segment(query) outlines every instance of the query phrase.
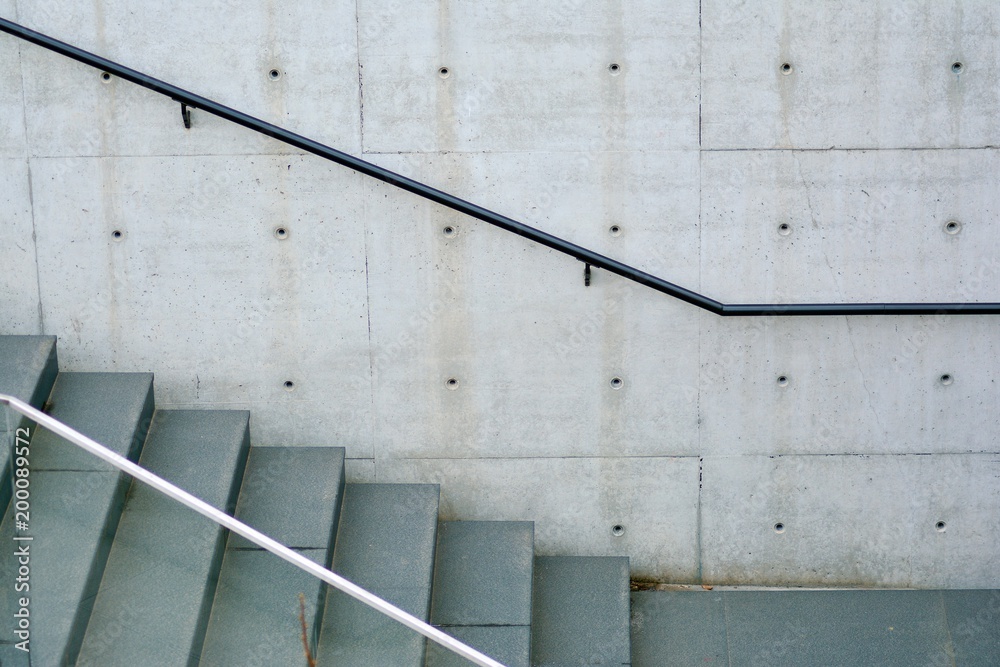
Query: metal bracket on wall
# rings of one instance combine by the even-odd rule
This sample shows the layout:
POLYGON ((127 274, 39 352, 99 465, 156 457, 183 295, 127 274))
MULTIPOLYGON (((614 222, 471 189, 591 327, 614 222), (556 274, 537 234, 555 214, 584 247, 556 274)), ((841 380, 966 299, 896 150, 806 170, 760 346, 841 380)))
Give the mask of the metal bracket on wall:
POLYGON ((185 103, 181 103, 181 114, 185 129, 191 129, 191 113, 189 108, 185 103))
POLYGON ((589 287, 591 283, 591 265, 588 263, 585 264, 584 279, 584 283, 586 287, 589 287))

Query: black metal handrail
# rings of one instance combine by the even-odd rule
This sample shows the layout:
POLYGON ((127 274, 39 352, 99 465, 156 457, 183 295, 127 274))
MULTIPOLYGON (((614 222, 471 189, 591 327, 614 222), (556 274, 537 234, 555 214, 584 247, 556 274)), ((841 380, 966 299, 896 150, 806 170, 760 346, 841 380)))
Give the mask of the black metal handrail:
POLYGON ((936 314, 968 315, 985 314, 1000 314, 1000 303, 916 303, 798 304, 725 304, 540 230, 404 176, 188 91, 7 20, 0 17, 0 30, 168 97, 182 105, 182 113, 187 123, 189 108, 199 109, 424 198, 503 229, 575 258, 590 266, 603 269, 721 316, 931 315, 936 314))

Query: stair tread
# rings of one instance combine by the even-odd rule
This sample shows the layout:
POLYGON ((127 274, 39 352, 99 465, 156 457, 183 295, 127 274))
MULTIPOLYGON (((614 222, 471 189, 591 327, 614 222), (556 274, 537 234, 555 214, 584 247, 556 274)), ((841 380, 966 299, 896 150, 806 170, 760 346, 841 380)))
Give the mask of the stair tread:
MULTIPOLYGON (((89 464, 82 456, 97 459, 43 429, 31 441, 31 521, 27 534, 33 537, 32 545, 40 545, 31 556, 31 612, 33 620, 31 642, 33 664, 56 665, 75 659, 98 588, 130 478, 116 470, 109 472, 89 464), (78 466, 66 470, 66 463, 78 466)), ((50 398, 52 416, 81 431, 118 452, 137 458, 152 414, 153 394, 151 374, 93 374, 59 373, 50 398)), ((14 532, 9 512, 0 528, 1 538, 11 540, 14 532)), ((0 596, 6 606, 13 604, 12 596, 0 596)))
POLYGON ((55 379, 56 371, 56 338, 52 336, 0 336, 0 394, 7 394, 27 402, 37 408, 41 408, 55 379))
POLYGON ((30 662, 29 653, 18 648, 13 644, 0 644, 0 664, 4 667, 30 667, 30 662))
MULTIPOLYGON (((48 403, 48 413, 92 439, 121 455, 136 460, 147 431, 153 408, 152 373, 58 373, 48 403), (139 412, 145 415, 138 430, 129 419, 116 419, 117 412, 127 415, 139 412)), ((42 429, 32 441, 31 467, 33 471, 48 470, 114 471, 114 466, 42 429)))
MULTIPOLYGON (((33 538, 28 546, 30 554, 30 582, 32 624, 31 647, 34 661, 46 656, 54 658, 38 664, 59 664, 58 657, 74 629, 83 630, 74 620, 76 610, 87 597, 96 593, 96 585, 91 585, 91 573, 96 555, 106 554, 111 535, 104 534, 108 517, 127 490, 128 480, 118 473, 58 471, 40 471, 31 475, 31 519, 29 531, 22 533, 33 538), (45 549, 36 549, 35 544, 44 545, 45 549)), ((0 527, 0 539, 6 544, 14 544, 14 523, 8 515, 0 527)), ((14 559, 2 558, 0 562, 0 575, 13 582, 17 574, 14 559)), ((7 617, 13 617, 15 596, 0 596, 0 611, 7 617)), ((12 641, 12 629, 4 624, 0 630, 0 641, 12 641)))
MULTIPOLYGON (((263 550, 227 550, 199 665, 203 667, 224 667, 234 665, 292 665, 305 664, 301 633, 299 593, 305 596, 308 631, 311 641, 314 635, 325 583, 271 553, 263 550)), ((328 555, 324 549, 295 550, 316 563, 322 564, 328 555)))
MULTIPOLYGON (((241 481, 249 450, 249 412, 236 410, 157 410, 154 415, 146 443, 139 460, 140 464, 155 474, 177 485, 220 510, 232 513, 240 484, 233 489, 233 475, 238 474, 241 481)), ((173 507, 179 503, 164 497, 173 507)), ((150 487, 143 485, 134 490, 150 487)))
POLYGON ((632 593, 632 655, 633 665, 657 666, 662 664, 662 656, 670 655, 676 665, 729 664, 723 594, 716 591, 702 591, 695 593, 664 591, 656 592, 644 591, 632 593))
MULTIPOLYGON (((446 633, 453 636, 499 662, 507 667, 530 667, 530 626, 458 626, 440 628, 446 633)), ((466 667, 470 664, 467 660, 431 641, 428 641, 425 667, 466 667)))
MULTIPOLYGON (((226 548, 201 657, 201 665, 297 664, 303 657, 299 616, 299 593, 305 594, 310 634, 316 633, 327 590, 319 580, 246 540, 231 534, 226 548)), ((255 447, 251 449, 236 511, 236 517, 325 567, 330 565, 344 485, 344 450, 340 448, 316 447, 255 447)))
MULTIPOLYGON (((534 548, 534 524, 529 522, 477 521, 440 522, 438 529, 430 622, 447 633, 507 665, 527 665, 530 659, 530 634, 534 548)), ((464 665, 465 660, 429 641, 425 666, 464 665)))
POLYGON ((550 556, 535 558, 532 627, 532 664, 538 667, 556 667, 584 665, 630 665, 630 645, 629 566, 627 557, 572 557, 550 556))
MULTIPOLYGON (((343 487, 344 449, 331 447, 253 447, 237 508, 237 518, 285 545, 296 548, 327 548, 331 546, 343 487)), ((232 533, 228 547, 256 548, 253 544, 241 536, 232 533)))
MULTIPOLYGON (((41 410, 50 393, 58 371, 56 340, 54 336, 0 336, 0 393, 18 398, 41 410)), ((11 495, 10 480, 10 461, 11 451, 8 446, 2 446, 0 450, 0 508, 6 508, 11 495)), ((29 436, 34 434, 33 422, 12 411, 9 420, 12 429, 23 427, 29 428, 29 436)), ((7 429, 7 420, 0 415, 0 436, 5 444, 10 442, 12 435, 7 429)))
MULTIPOLYGON (((186 664, 191 654, 199 655, 225 539, 225 529, 139 481, 132 482, 80 653, 80 663, 110 666, 144 664, 186 664)), ((249 413, 241 411, 160 410, 155 413, 139 464, 224 512, 231 513, 249 446, 249 413)))
POLYGON ((1000 623, 995 622, 1000 609, 1000 590, 949 590, 941 592, 944 602, 946 617, 955 653, 956 664, 965 667, 988 667, 996 665, 1000 651, 1000 623), (983 623, 984 618, 994 619, 991 623, 983 623))
MULTIPOLYGON (((347 484, 334 557, 334 569, 343 576, 423 620, 427 620, 429 614, 439 502, 439 486, 433 485, 382 484, 347 484)), ((332 665, 422 667, 424 656, 424 641, 422 636, 338 591, 331 590, 327 598, 318 653, 319 667, 332 665)))
POLYGON ((821 664, 836 667, 882 664, 917 665, 952 664, 964 667, 995 665, 1000 651, 1000 625, 981 621, 996 616, 1000 591, 980 590, 864 590, 716 591, 654 591, 633 593, 633 656, 636 667, 662 666, 662 656, 671 654, 676 665, 733 664, 784 667, 821 664))
POLYGON ((430 621, 436 625, 530 625, 533 559, 533 522, 456 521, 440 523, 438 535, 430 621))

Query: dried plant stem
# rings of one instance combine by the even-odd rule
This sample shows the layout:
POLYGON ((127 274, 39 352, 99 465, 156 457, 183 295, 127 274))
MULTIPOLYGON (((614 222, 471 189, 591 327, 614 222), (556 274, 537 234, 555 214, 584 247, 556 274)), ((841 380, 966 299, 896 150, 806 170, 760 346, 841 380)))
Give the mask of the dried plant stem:
POLYGON ((300 593, 299 595, 300 609, 299 618, 301 625, 301 636, 308 667, 316 667, 316 661, 312 654, 309 644, 307 625, 305 615, 305 599, 304 594, 300 593))

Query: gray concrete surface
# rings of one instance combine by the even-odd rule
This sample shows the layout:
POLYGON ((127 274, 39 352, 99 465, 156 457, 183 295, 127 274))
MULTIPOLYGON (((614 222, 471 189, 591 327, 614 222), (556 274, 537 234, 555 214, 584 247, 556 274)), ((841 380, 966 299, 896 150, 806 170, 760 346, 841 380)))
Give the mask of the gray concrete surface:
POLYGON ((634 458, 531 458, 508 460, 457 459, 431 460, 391 460, 379 466, 378 481, 400 483, 423 479, 441 485, 441 520, 498 520, 517 521, 535 517, 535 554, 546 556, 564 555, 601 556, 628 554, 639 561, 631 564, 634 577, 649 578, 665 572, 675 580, 692 581, 698 577, 699 529, 698 458, 634 458), (617 535, 612 530, 620 525, 625 531, 617 535))
POLYGON ((879 585, 903 588, 975 588, 997 576, 1000 559, 996 509, 1000 496, 1000 457, 994 454, 957 454, 953 455, 732 457, 705 457, 702 495, 701 567, 704 580, 711 583, 734 583, 748 581, 763 585, 778 585, 793 578, 808 586, 847 585, 857 581, 877 581, 879 585))
POLYGON ((604 667, 629 666, 631 652, 630 633, 629 564, 627 558, 561 557, 538 557, 535 562, 533 587, 531 661, 536 667, 571 667, 577 665, 596 665, 604 667))
MULTIPOLYGON (((0 307, 2 311, 2 330, 4 334, 37 334, 43 329, 37 277, 38 268, 33 228, 31 193, 28 175, 28 164, 24 158, 13 158, 1 157, 0 162, 0 202, 5 212, 4 217, 3 270, 0 274, 0 307)), ((9 100, 8 94, 4 94, 0 99, 9 100)), ((4 119, 10 118, 5 108, 4 119)))
POLYGON ((994 590, 900 591, 849 590, 833 591, 696 591, 685 592, 647 591, 632 593, 632 664, 636 667, 681 667, 701 665, 737 665, 769 667, 808 665, 842 666, 867 665, 903 666, 907 665, 969 667, 995 664, 1000 653, 1000 633, 995 619, 1000 608, 1000 593, 994 590))
MULTIPOLYGON (((311 646, 315 647, 328 588, 318 580, 245 539, 230 532, 207 627, 201 665, 241 664, 291 664, 299 661, 303 654, 301 622, 305 622, 311 646), (300 619, 300 593, 304 598, 304 619, 300 619)), ((235 517, 325 567, 330 567, 339 518, 344 486, 344 454, 342 449, 321 447, 267 448, 253 447, 250 452, 236 510, 235 517)))
POLYGON ((994 82, 1000 70, 995 41, 1000 14, 996 5, 982 0, 948 0, 928 6, 914 2, 848 3, 825 2, 807 6, 758 0, 736 4, 720 0, 706 0, 702 5, 702 146, 710 148, 976 148, 999 143, 995 118, 998 95, 994 82), (954 62, 964 63, 960 73, 951 71, 954 62), (782 63, 792 65, 790 74, 782 74, 782 63))
MULTIPOLYGON (((224 573, 219 582, 199 664, 208 667, 221 667, 231 665, 291 665, 305 662, 302 635, 300 593, 305 599, 305 615, 311 642, 316 636, 317 601, 322 599, 322 582, 298 568, 266 551, 227 549, 223 563, 224 573)), ((316 562, 328 559, 327 549, 300 549, 299 554, 316 562)))
MULTIPOLYGON (((338 525, 344 484, 343 450, 338 448, 314 447, 280 448, 274 447, 253 447, 250 452, 235 517, 239 520, 291 548, 332 550, 338 525)), ((257 545, 234 533, 230 533, 226 549, 260 549, 257 545)))
MULTIPOLYGON (((451 626, 444 631, 491 657, 507 667, 530 667, 530 626, 451 626)), ((424 667, 464 667, 469 664, 467 660, 433 642, 427 641, 424 667)))
MULTIPOLYGON (((134 480, 126 499, 87 626, 76 664, 109 667, 142 664, 188 664, 192 656, 200 655, 226 544, 226 530, 143 483, 134 480)), ((224 512, 233 511, 249 448, 248 413, 240 411, 159 411, 155 414, 138 464, 224 512)))
MULTIPOLYGON (((133 461, 137 460, 150 427, 154 406, 153 375, 148 373, 64 372, 58 374, 46 403, 46 412, 84 435, 95 440, 116 453, 133 461)), ((119 472, 115 467, 45 429, 41 429, 33 436, 30 449, 30 471, 86 471, 119 472)))
MULTIPOLYGON (((487 522, 459 521, 439 523, 438 529, 429 622, 473 647, 506 664, 526 664, 530 658, 534 553, 533 525, 527 522, 487 522)), ((425 667, 461 664, 463 660, 428 642, 425 667)))
POLYGON ((441 522, 438 528, 430 620, 438 626, 530 625, 533 554, 533 525, 523 522, 441 522))
MULTIPOLYGON (((439 504, 439 489, 434 485, 347 484, 345 488, 332 568, 335 572, 422 620, 427 621, 430 613, 439 504)), ((423 636, 340 591, 330 590, 327 596, 316 654, 317 664, 322 667, 345 664, 371 666, 389 664, 411 667, 423 667, 426 641, 423 636)))
MULTIPOLYGON (((48 398, 58 372, 57 347, 55 337, 23 336, 0 336, 0 393, 19 398, 37 409, 41 409, 48 398)), ((16 462, 15 451, 30 452, 30 442, 38 430, 34 422, 6 407, 1 407, 0 412, 0 485, 0 507, 6 508, 14 490, 13 477, 16 467, 25 467, 25 458, 20 466, 12 465, 12 461, 16 462)))
MULTIPOLYGON (((630 556, 636 576, 695 582, 708 573, 729 581, 807 584, 815 580, 870 584, 998 586, 992 481, 979 488, 928 472, 968 455, 966 468, 998 451, 995 317, 719 319, 599 272, 585 289, 579 263, 194 112, 194 126, 184 131, 176 104, 5 36, 0 51, 16 73, 0 91, 0 200, 6 212, 0 254, 0 332, 59 335, 60 362, 66 370, 155 371, 161 406, 252 410, 255 444, 344 446, 348 480, 440 482, 448 519, 534 520, 540 552, 630 556), (763 456, 804 456, 802 486, 823 487, 832 508, 806 502, 796 520, 819 526, 850 523, 852 544, 884 544, 888 561, 833 560, 823 541, 790 542, 791 553, 736 558, 719 528, 759 511, 713 501, 705 490, 752 487, 763 456), (899 511, 916 526, 925 516, 904 507, 926 501, 980 528, 920 544, 911 572, 901 575, 895 560, 911 558, 910 543, 890 540, 899 511), (881 482, 866 521, 851 520, 854 485, 865 473, 881 482), (850 467, 826 466, 818 455, 872 455, 850 467), (899 456, 888 474, 876 462, 899 456)), ((285 5, 227 0, 178 11, 111 0, 75 6, 0 0, 1 14, 386 165, 725 301, 998 300, 997 115, 1000 9, 985 0, 879 3, 704 2, 587 4, 571 1, 484 3, 376 0, 285 5), (962 223, 957 235, 943 231, 949 219, 962 223)))

